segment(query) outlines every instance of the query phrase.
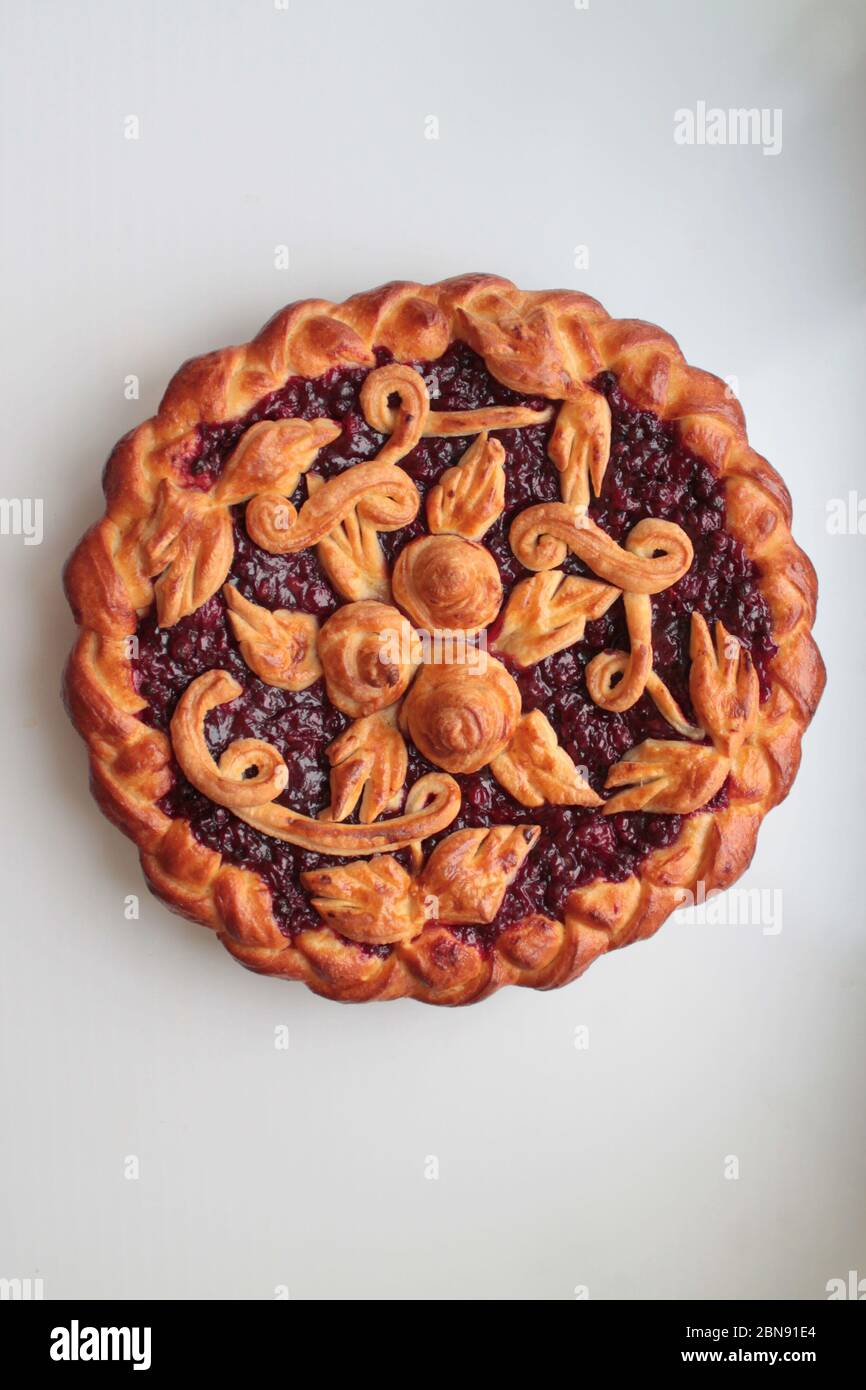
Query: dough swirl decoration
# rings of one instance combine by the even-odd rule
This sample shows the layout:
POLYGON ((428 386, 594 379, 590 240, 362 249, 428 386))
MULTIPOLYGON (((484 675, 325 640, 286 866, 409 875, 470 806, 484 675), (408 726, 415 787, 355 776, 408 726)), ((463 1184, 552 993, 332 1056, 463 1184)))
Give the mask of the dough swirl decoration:
POLYGON ((338 709, 354 718, 360 718, 383 710, 397 702, 405 692, 421 659, 421 643, 408 621, 393 607, 373 601, 360 601, 338 609, 322 628, 318 640, 318 650, 329 698, 338 709))
POLYGON ((452 534, 437 534, 420 537, 408 543, 397 558, 392 577, 392 591, 395 600, 419 628, 432 632, 438 630, 459 631, 468 635, 476 634, 496 618, 502 601, 503 591, 498 568, 494 559, 482 545, 452 534))
POLYGON ((502 664, 489 657, 478 672, 464 664, 425 664, 409 691, 400 713, 401 726, 425 757, 435 765, 453 773, 471 773, 488 764, 508 746, 516 730, 521 708, 520 692, 513 678, 502 664))

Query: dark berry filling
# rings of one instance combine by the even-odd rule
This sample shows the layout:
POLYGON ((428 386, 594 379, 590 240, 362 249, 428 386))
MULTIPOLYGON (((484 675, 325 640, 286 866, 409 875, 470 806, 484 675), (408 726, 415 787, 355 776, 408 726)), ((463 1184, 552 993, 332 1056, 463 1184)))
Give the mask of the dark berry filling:
MULTIPOLYGON (((628 402, 610 373, 593 382, 610 402, 613 423, 611 456, 601 494, 590 506, 591 516, 618 542, 646 515, 672 520, 690 534, 696 562, 676 586, 653 598, 654 665, 688 715, 689 615, 696 608, 710 621, 718 618, 751 652, 766 696, 774 650, 768 609, 758 587, 758 570, 725 527, 724 488, 712 468, 679 446, 674 428, 628 402)), ((294 809, 314 816, 329 800, 326 748, 349 723, 328 701, 321 682, 297 694, 267 686, 251 674, 237 649, 219 593, 170 630, 159 630, 152 609, 139 624, 138 686, 149 705, 142 718, 165 731, 178 698, 195 677, 213 667, 227 668, 245 688, 239 699, 210 713, 206 733, 215 756, 238 737, 261 738, 281 749, 291 771, 290 785, 281 800, 294 809)), ((486 770, 460 778, 461 813, 447 831, 500 824, 539 823, 543 832, 491 926, 455 929, 486 950, 504 926, 534 911, 561 917, 569 891, 598 878, 620 881, 637 870, 648 853, 675 840, 683 824, 680 816, 635 813, 605 817, 596 811, 550 806, 528 811, 513 800, 486 770)), ((598 710, 587 694, 583 670, 603 648, 629 648, 622 602, 587 627, 584 641, 525 670, 512 666, 527 711, 541 708, 558 732, 560 742, 600 791, 610 766, 646 737, 677 737, 646 695, 624 715, 598 710)), ((317 380, 292 379, 238 422, 199 428, 199 450, 185 466, 187 485, 210 488, 246 428, 260 420, 327 417, 342 422, 342 434, 316 459, 315 470, 328 477, 377 454, 384 441, 364 420, 357 398, 368 369, 333 369, 317 380)), ((283 844, 254 830, 197 792, 177 769, 174 785, 161 804, 167 815, 188 817, 197 838, 233 863, 258 871, 271 889, 276 919, 287 935, 320 924, 298 879, 309 868, 340 861, 283 844)), ((248 539, 241 506, 235 510, 235 554, 230 576, 245 597, 268 608, 298 608, 325 619, 340 603, 313 552, 271 557, 248 539)), ((508 528, 518 509, 559 497, 558 476, 546 453, 550 425, 497 432, 507 454, 506 511, 483 539, 500 567, 505 593, 526 574, 508 547, 508 528)), ((478 355, 458 342, 438 362, 414 364, 426 380, 434 409, 455 410, 514 403, 542 409, 544 400, 521 396, 495 381, 478 355)), ((464 453, 472 439, 424 439, 402 463, 422 494, 464 453)), ((425 531, 423 504, 414 524, 380 538, 390 565, 408 540, 425 531)), ((432 768, 411 746, 408 785, 432 768)), ((563 567, 574 574, 588 572, 572 555, 563 567)), ((299 506, 307 493, 302 481, 294 500, 299 506)), ((725 804, 725 788, 712 805, 725 804)))

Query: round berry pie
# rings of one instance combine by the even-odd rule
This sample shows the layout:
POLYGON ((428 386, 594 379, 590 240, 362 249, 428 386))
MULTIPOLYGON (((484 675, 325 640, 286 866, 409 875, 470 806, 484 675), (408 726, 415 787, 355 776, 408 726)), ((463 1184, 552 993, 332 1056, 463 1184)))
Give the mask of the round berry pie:
POLYGON ((430 286, 394 282, 341 304, 308 300, 283 309, 251 343, 188 361, 171 382, 157 415, 120 441, 105 468, 106 513, 70 557, 65 583, 80 631, 66 674, 67 707, 89 747, 94 792, 105 813, 137 842, 149 885, 172 908, 213 929, 240 963, 348 1002, 410 996, 441 1005, 474 1002, 507 983, 548 989, 575 979, 599 954, 651 935, 692 893, 726 887, 749 865, 762 816, 787 794, 798 767, 801 737, 823 689, 824 667, 811 635, 817 588, 812 565, 790 537, 790 499, 777 473, 748 446, 742 410, 722 381, 687 365, 673 338, 649 323, 612 319, 591 297, 564 291, 524 293, 497 276, 469 275, 430 286))

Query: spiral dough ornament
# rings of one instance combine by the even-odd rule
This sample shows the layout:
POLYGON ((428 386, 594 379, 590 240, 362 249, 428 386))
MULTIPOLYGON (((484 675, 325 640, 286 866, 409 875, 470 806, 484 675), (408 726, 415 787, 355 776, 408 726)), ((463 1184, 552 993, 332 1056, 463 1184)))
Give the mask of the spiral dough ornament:
POLYGON ((245 518, 246 529, 254 543, 273 555, 294 553, 315 546, 358 507, 363 517, 381 531, 393 531, 409 524, 417 513, 420 501, 415 485, 405 472, 393 464, 377 458, 367 463, 357 464, 325 482, 310 495, 299 511, 280 492, 262 491, 248 503, 245 518))
POLYGON ((365 599, 339 608, 323 626, 318 636, 318 653, 323 669, 328 697, 339 710, 353 718, 363 718, 396 703, 404 693, 422 657, 421 642, 404 616, 390 605, 365 599))
POLYGON ((516 517, 510 529, 509 538, 513 553, 530 571, 550 570, 560 565, 570 550, 586 563, 599 578, 621 589, 642 594, 659 593, 678 581, 691 566, 694 550, 688 536, 677 524, 653 518, 644 519, 635 526, 623 546, 619 545, 590 519, 582 509, 560 503, 543 503, 526 509, 516 517))
POLYGON ((518 686, 504 666, 493 658, 488 658, 483 669, 476 672, 464 665, 427 664, 422 668, 400 710, 400 724, 424 756, 440 768, 453 773, 472 773, 487 764, 505 748, 513 737, 521 712, 521 699, 518 686))
POLYGON ((393 598, 408 614, 417 627, 428 631, 453 630, 474 634, 491 623, 498 613, 502 599, 502 586, 497 565, 492 555, 483 546, 453 534, 422 536, 406 546, 397 559, 392 577, 393 598))

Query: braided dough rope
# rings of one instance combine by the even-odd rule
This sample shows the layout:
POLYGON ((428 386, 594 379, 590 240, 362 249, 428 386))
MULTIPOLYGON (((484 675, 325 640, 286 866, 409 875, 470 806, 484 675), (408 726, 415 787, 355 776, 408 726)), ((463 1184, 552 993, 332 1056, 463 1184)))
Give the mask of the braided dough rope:
POLYGON ((105 471, 106 514, 86 535, 66 566, 66 588, 80 632, 66 671, 65 690, 70 714, 88 744, 94 794, 105 813, 138 843, 148 880, 170 907, 214 929, 234 956, 253 970, 303 981, 318 993, 349 1002, 410 996, 438 1004, 461 1004, 483 998, 505 984, 554 989, 576 977, 600 954, 651 935, 700 880, 707 890, 729 886, 748 866, 762 817, 789 792, 799 763, 801 738, 824 688, 824 667, 811 635, 817 591, 814 569, 790 536, 791 502, 779 475, 748 446, 742 411, 722 380, 687 365, 673 338, 652 324, 610 318, 596 300, 568 291, 524 292, 498 276, 468 275, 429 286, 395 282, 336 305, 319 299, 293 304, 275 316, 252 342, 187 362, 170 384, 157 415, 119 442, 105 471), (778 651, 769 669, 771 692, 758 711, 754 730, 733 758, 726 809, 690 816, 673 845, 648 855, 639 873, 619 883, 600 880, 571 894, 563 923, 538 914, 508 926, 487 956, 435 923, 383 960, 322 927, 289 940, 278 930, 267 887, 256 873, 225 864, 219 854, 197 843, 186 820, 171 820, 157 805, 172 781, 169 740, 137 717, 146 704, 135 691, 129 644, 139 613, 154 601, 154 585, 143 565, 141 535, 155 514, 162 480, 174 483, 198 449, 198 423, 236 420, 292 375, 314 377, 337 365, 375 367, 375 345, 406 361, 436 360, 457 337, 470 343, 502 384, 558 402, 605 369, 616 373, 626 396, 674 426, 681 444, 712 465, 725 482, 726 526, 758 565, 778 651))

